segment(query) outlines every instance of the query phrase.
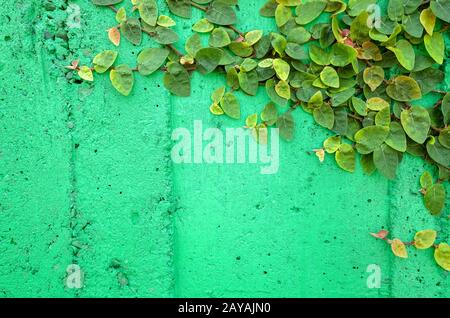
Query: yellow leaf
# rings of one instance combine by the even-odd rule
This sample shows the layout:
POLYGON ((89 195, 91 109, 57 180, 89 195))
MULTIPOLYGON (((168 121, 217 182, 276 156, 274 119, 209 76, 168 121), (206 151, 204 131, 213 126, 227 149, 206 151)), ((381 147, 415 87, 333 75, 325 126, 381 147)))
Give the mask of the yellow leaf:
POLYGON ((78 74, 83 80, 89 81, 93 81, 94 80, 93 76, 93 72, 92 71, 89 67, 85 66, 83 66, 79 69, 78 74))
POLYGON ((420 21, 423 26, 428 34, 431 36, 433 35, 434 27, 435 27, 436 17, 430 8, 427 8, 422 11, 420 15, 420 21))
POLYGON ((438 265, 445 269, 446 271, 450 271, 450 247, 449 245, 445 243, 441 243, 435 250, 434 256, 436 261, 438 265))
POLYGON ((217 104, 216 105, 215 103, 210 106, 210 112, 215 115, 223 115, 224 113, 223 109, 217 104))
POLYGON ((414 239, 414 244, 417 249, 427 249, 431 247, 434 243, 435 241, 437 236, 437 232, 433 230, 424 230, 416 233, 414 239))
POLYGON ((406 248, 404 244, 401 240, 397 239, 393 239, 391 243, 391 247, 392 251, 397 257, 404 258, 408 258, 408 254, 406 248))
POLYGON ((315 149, 313 150, 321 163, 324 162, 325 156, 325 150, 323 149, 315 149))
POLYGON ((116 29, 115 27, 108 30, 108 37, 111 42, 116 46, 119 46, 121 37, 120 32, 117 28, 116 29))

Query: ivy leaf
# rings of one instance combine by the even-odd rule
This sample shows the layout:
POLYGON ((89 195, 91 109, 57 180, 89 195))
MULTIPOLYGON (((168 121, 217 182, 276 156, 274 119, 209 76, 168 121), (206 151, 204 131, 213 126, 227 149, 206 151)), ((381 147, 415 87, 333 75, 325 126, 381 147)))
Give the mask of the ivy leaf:
POLYGON ((432 0, 430 3, 430 7, 436 17, 448 23, 450 23, 450 0, 432 0))
POLYGON ((441 145, 439 141, 436 138, 432 137, 428 142, 426 146, 428 154, 434 161, 447 168, 450 168, 450 149, 447 148, 441 145))
POLYGON ((121 35, 119 30, 115 27, 108 29, 108 37, 111 42, 116 46, 118 46, 120 45, 121 35))
POLYGON ((435 260, 439 266, 440 266, 447 271, 450 271, 450 247, 448 244, 444 243, 440 243, 436 249, 435 248, 434 256, 435 260))
POLYGON ((241 115, 240 112, 240 107, 239 102, 235 96, 230 92, 227 92, 222 99, 220 103, 221 106, 226 115, 234 119, 239 119, 241 115))
POLYGON ((125 22, 120 25, 120 30, 126 39, 135 45, 139 45, 141 42, 142 38, 142 34, 141 25, 138 19, 134 18, 128 18, 125 22))
POLYGON ((81 66, 79 70, 78 71, 78 75, 84 80, 88 81, 92 81, 94 80, 93 76, 93 72, 92 71, 89 67, 85 66, 81 66))
POLYGON ((392 240, 391 245, 392 252, 393 252, 395 256, 402 258, 408 258, 408 254, 405 246, 403 242, 397 238, 392 240))
POLYGON ((93 62, 94 68, 97 73, 103 73, 107 71, 114 63, 117 57, 118 53, 114 51, 108 50, 102 52, 94 57, 93 62))
POLYGON ((220 61, 223 55, 223 51, 221 49, 217 48, 203 48, 199 50, 198 50, 195 56, 195 58, 197 62, 199 71, 203 74, 205 74, 210 73, 216 69, 216 68, 220 63, 220 61))
POLYGON ((406 69, 410 71, 414 70, 415 58, 415 53, 413 47, 409 41, 403 39, 398 41, 395 45, 395 47, 387 47, 387 49, 391 50, 396 56, 400 64, 406 69))
POLYGON ((435 16, 430 8, 429 8, 422 10, 422 12, 420 14, 420 21, 422 25, 426 31, 430 36, 433 35, 434 30, 436 21, 436 16, 435 16))
POLYGON ((133 71, 131 69, 128 65, 120 65, 114 68, 116 69, 111 70, 110 75, 110 79, 114 88, 120 93, 125 96, 129 95, 133 87, 134 81, 133 71))
POLYGON ((279 79, 283 80, 281 81, 285 81, 288 79, 290 71, 290 67, 289 64, 282 59, 274 59, 273 62, 273 66, 276 73, 279 79))
POLYGON ((205 14, 205 18, 212 23, 220 25, 231 25, 236 23, 236 15, 233 9, 229 6, 220 2, 213 2, 207 10, 205 14))
POLYGON ((365 102, 361 99, 353 96, 352 99, 352 105, 355 110, 359 115, 363 116, 367 116, 367 106, 365 102))
POLYGON ((381 146, 387 138, 389 133, 389 128, 382 126, 369 126, 360 130, 355 134, 354 138, 357 145, 357 150, 362 154, 366 154, 370 153, 381 146))
POLYGON ((372 153, 370 154, 361 155, 361 161, 360 159, 361 166, 365 174, 370 175, 371 175, 375 172, 376 168, 373 161, 373 155, 372 153))
POLYGON ((322 70, 320 74, 320 78, 324 84, 330 87, 337 88, 339 88, 340 84, 340 80, 338 75, 335 69, 331 67, 327 66, 322 70))
POLYGON ((318 0, 312 0, 307 2, 299 4, 296 9, 296 14, 297 16, 295 20, 297 24, 302 25, 308 24, 309 23, 314 20, 322 13, 325 8, 327 4, 327 2, 326 1, 318 0))
POLYGON ((220 87, 213 92, 211 96, 212 101, 216 104, 219 104, 223 97, 224 97, 225 91, 225 86, 221 86, 223 87, 220 87))
POLYGON ((429 114, 427 110, 419 106, 413 106, 409 109, 403 110, 401 114, 401 123, 407 135, 414 141, 420 144, 423 144, 427 138, 431 125, 431 120, 429 114))
POLYGON ((165 62, 169 54, 169 50, 162 48, 147 48, 140 53, 137 58, 138 66, 138 70, 141 75, 146 76, 151 74, 160 68, 165 62))
POLYGON ((157 20, 157 25, 164 27, 171 27, 176 25, 176 23, 171 17, 163 15, 160 15, 157 20))
POLYGON ((191 18, 192 7, 191 6, 190 0, 166 0, 167 3, 170 11, 174 14, 183 18, 187 18, 187 19, 191 18))
POLYGON ((339 167, 344 170, 350 172, 354 172, 356 163, 355 154, 354 150, 352 146, 348 144, 341 144, 335 154, 335 159, 339 167))
POLYGON ((281 27, 285 25, 289 20, 292 16, 292 12, 290 8, 281 4, 279 5, 278 5, 275 11, 275 20, 278 27, 281 27))
POLYGON ((450 125, 450 93, 449 91, 443 98, 441 107, 444 119, 444 124, 448 125, 449 123, 450 125))
POLYGON ((339 136, 333 136, 326 139, 323 144, 324 148, 327 153, 332 154, 336 152, 339 148, 341 144, 341 137, 339 136))
POLYGON ((155 26, 158 18, 158 8, 157 4, 155 0, 139 0, 138 7, 139 12, 141 17, 144 22, 151 26, 155 26))
POLYGON ((230 38, 227 32, 222 28, 215 28, 211 34, 210 38, 209 39, 209 45, 212 47, 216 47, 220 48, 223 47, 228 46, 231 42, 230 38))
POLYGON ((238 78, 240 86, 244 92, 250 95, 255 96, 259 87, 258 76, 255 70, 253 70, 249 72, 244 72, 242 71, 238 74, 238 78))
POLYGON ((414 246, 418 249, 427 249, 433 246, 437 236, 437 232, 433 230, 423 230, 416 233, 414 239, 414 246))
POLYGON ((93 4, 96 5, 101 6, 105 6, 114 5, 119 3, 123 1, 124 0, 92 0, 93 4))
POLYGON ((191 87, 189 74, 186 70, 181 64, 173 62, 167 63, 167 72, 165 73, 163 81, 165 86, 172 94, 183 97, 186 97, 190 95, 190 87, 191 87))
POLYGON ((389 0, 388 7, 388 15, 391 21, 397 21, 401 20, 404 14, 404 5, 403 0, 389 0))
POLYGON ((158 25, 155 29, 154 35, 152 36, 155 41, 160 44, 166 45, 168 44, 172 44, 178 41, 180 39, 179 38, 176 32, 169 28, 163 27, 158 25))
POLYGON ((424 198, 425 207, 429 210, 432 215, 438 215, 443 211, 445 204, 446 195, 444 186, 442 184, 438 183, 437 183, 428 188, 426 191, 424 198))
POLYGON ((194 57, 198 51, 199 50, 202 48, 202 45, 200 36, 196 33, 195 33, 189 37, 186 41, 185 48, 189 55, 193 56, 194 57))
POLYGON ((425 171, 420 178, 420 182, 422 189, 427 189, 433 185, 433 179, 431 175, 428 171, 425 171))
POLYGON ((398 153, 393 149, 385 144, 373 151, 373 159, 375 166, 382 175, 389 179, 395 179, 398 165, 398 153))
POLYGON ((260 116, 261 116, 262 121, 263 121, 268 125, 270 126, 274 124, 276 121, 278 117, 278 112, 276 107, 274 103, 271 102, 266 105, 260 116))
POLYGON ((395 100, 402 102, 408 102, 413 100, 420 99, 422 95, 419 84, 412 78, 407 76, 402 75, 392 79, 386 89, 388 96, 395 100))
POLYGON ((445 54, 445 49, 444 38, 442 34, 438 32, 434 32, 432 36, 428 34, 425 35, 424 40, 425 47, 430 56, 432 57, 434 61, 439 64, 443 64, 443 62, 445 54))
POLYGON ((279 97, 280 96, 282 98, 287 100, 290 99, 291 95, 290 87, 288 83, 285 81, 280 80, 275 86, 275 90, 279 97))
POLYGON ((279 133, 282 138, 288 141, 292 140, 294 135, 295 124, 292 115, 291 111, 289 110, 282 115, 278 117, 276 124, 276 126, 279 130, 279 133))
POLYGON ((322 104, 319 108, 315 108, 313 112, 313 116, 316 122, 322 126, 331 130, 333 128, 334 124, 334 113, 331 107, 327 104, 322 104))
POLYGON ((383 82, 385 77, 384 69, 379 66, 373 66, 365 69, 363 75, 364 82, 369 86, 373 93, 383 82))
POLYGON ((332 47, 332 49, 330 57, 330 61, 332 65, 339 67, 344 67, 356 60, 357 56, 357 51, 353 48, 347 45, 339 43, 335 43, 332 47))
POLYGON ((400 152, 405 152, 407 149, 407 141, 405 133, 401 125, 397 122, 391 122, 390 125, 389 134, 386 140, 385 141, 386 144, 392 148, 400 152))
POLYGON ((214 29, 214 25, 211 23, 206 19, 202 19, 198 21, 192 26, 192 30, 199 33, 206 33, 210 32, 214 29))

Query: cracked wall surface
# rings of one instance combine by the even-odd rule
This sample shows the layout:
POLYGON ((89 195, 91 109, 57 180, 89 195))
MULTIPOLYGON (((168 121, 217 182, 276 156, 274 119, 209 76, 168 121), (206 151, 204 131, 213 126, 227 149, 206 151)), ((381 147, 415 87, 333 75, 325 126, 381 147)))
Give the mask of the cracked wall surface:
MULTIPOLYGON (((340 171, 329 157, 322 166, 311 153, 330 133, 314 124, 308 113, 295 111, 297 130, 294 143, 281 143, 279 173, 272 175, 261 175, 256 165, 172 165, 170 158, 170 133, 177 127, 192 128, 194 120, 202 120, 204 127, 240 127, 241 122, 211 116, 208 110, 210 93, 225 82, 222 76, 193 74, 192 97, 178 98, 170 95, 162 86, 162 74, 155 74, 147 78, 137 77, 130 97, 123 97, 112 88, 107 75, 96 75, 94 85, 82 82, 62 68, 76 58, 87 64, 101 50, 114 48, 107 39, 105 30, 115 24, 112 11, 95 7, 87 0, 2 1, 0 42, 0 297, 7 297, 285 297, 407 297, 416 296, 449 297, 449 276, 435 265, 430 251, 412 252, 408 260, 394 259, 387 245, 367 235, 385 226, 397 237, 409 239, 417 229, 433 228, 439 231, 440 239, 449 241, 449 218, 432 218, 425 210, 418 192, 418 179, 426 165, 419 159, 405 156, 397 180, 388 181, 379 175, 364 176, 359 168, 355 175, 340 171), (77 264, 84 273, 83 288, 73 289, 66 287, 67 266, 77 264), (380 289, 368 289, 366 267, 371 264, 381 265, 382 284, 380 289)), ((254 29, 275 30, 274 22, 254 14, 263 1, 241 1, 238 28, 245 30, 254 29)), ((256 98, 239 94, 244 116, 261 110, 268 100, 261 88, 256 98)), ((133 65, 141 48, 156 45, 146 38, 139 48, 122 41, 118 62, 133 65)), ((192 20, 177 19, 176 30, 183 40, 189 35, 192 21, 201 16, 197 11, 192 20)), ((447 63, 445 90, 450 88, 449 67, 447 63)), ((163 0, 159 1, 164 12, 168 13, 163 0)))

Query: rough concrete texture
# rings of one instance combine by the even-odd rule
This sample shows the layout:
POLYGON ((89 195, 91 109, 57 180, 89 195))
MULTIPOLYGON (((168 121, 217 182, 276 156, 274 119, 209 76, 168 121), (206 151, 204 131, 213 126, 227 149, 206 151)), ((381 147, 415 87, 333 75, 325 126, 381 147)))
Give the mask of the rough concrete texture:
MULTIPOLYGON (((97 52, 114 47, 107 40, 105 30, 116 23, 110 10, 93 7, 89 1, 72 1, 80 10, 80 28, 70 27, 71 16, 67 0, 2 1, 0 40, 0 294, 4 297, 114 297, 244 297, 410 297, 415 296, 450 297, 449 276, 435 264, 430 251, 411 251, 409 260, 395 259, 386 244, 369 237, 369 232, 387 228, 395 235, 408 241, 416 230, 431 228, 438 230, 440 239, 448 241, 450 223, 447 210, 441 218, 432 217, 425 210, 418 192, 418 178, 426 167, 422 160, 405 155, 397 180, 389 182, 378 174, 368 177, 359 169, 353 175, 340 171, 329 156, 322 165, 311 153, 330 133, 314 124, 311 116, 299 110, 295 112, 297 127, 294 142, 281 144, 279 173, 273 175, 261 175, 256 165, 172 165, 170 158, 170 132, 177 127, 193 128, 193 120, 200 119, 205 127, 239 127, 243 122, 211 116, 208 110, 210 92, 225 81, 220 75, 194 75, 192 96, 188 98, 171 97, 161 85, 161 74, 145 78, 138 76, 133 93, 128 97, 120 96, 111 86, 107 75, 96 75, 95 84, 81 83, 61 68, 76 58, 87 64, 97 52), (70 289, 65 286, 66 267, 77 263, 85 274, 82 289, 70 289), (381 289, 369 289, 366 284, 368 264, 379 264, 382 271, 381 289)), ((273 21, 257 16, 256 11, 264 1, 241 1, 238 28, 245 30, 260 28, 269 31, 275 28, 273 21)), ((261 88, 256 98, 239 94, 244 116, 261 109, 269 101, 261 88)), ((135 58, 141 47, 156 46, 147 39, 139 48, 122 41, 118 63, 135 64, 135 58)), ((184 40, 189 34, 192 21, 177 19, 176 29, 184 40)), ((449 90, 450 79, 448 75, 441 89, 449 90)), ((431 104, 431 97, 420 103, 431 104)), ((166 12, 164 1, 159 1, 166 12)))

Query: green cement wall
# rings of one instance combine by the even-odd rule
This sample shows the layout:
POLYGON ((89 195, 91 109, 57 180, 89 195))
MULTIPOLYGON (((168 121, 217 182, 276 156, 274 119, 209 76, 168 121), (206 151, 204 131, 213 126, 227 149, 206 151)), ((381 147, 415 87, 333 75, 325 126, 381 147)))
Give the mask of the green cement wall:
MULTIPOLYGON (((200 119, 208 127, 238 127, 242 122, 209 115, 209 96, 213 89, 224 83, 223 76, 194 74, 192 96, 188 98, 171 97, 161 84, 161 73, 147 78, 138 77, 130 97, 120 96, 111 86, 107 75, 96 76, 95 84, 80 83, 64 75, 62 67, 77 58, 87 64, 97 52, 112 48, 104 31, 114 24, 114 15, 107 9, 96 8, 86 0, 74 0, 81 13, 81 28, 67 28, 67 0, 1 0, 0 35, 0 297, 379 297, 450 297, 450 281, 447 274, 434 263, 431 251, 411 252, 409 260, 394 259, 387 245, 367 235, 386 226, 396 236, 410 240, 417 229, 432 228, 439 231, 440 239, 448 241, 450 225, 447 213, 437 219, 426 212, 419 194, 418 178, 426 167, 422 160, 405 155, 397 181, 388 181, 377 174, 367 178, 359 168, 355 174, 345 173, 328 157, 323 165, 311 153, 330 133, 314 124, 311 116, 301 111, 294 112, 297 125, 295 141, 281 144, 279 173, 272 175, 261 175, 256 165, 173 165, 170 159, 172 129, 193 126, 193 120, 200 119), (66 267, 77 263, 85 274, 82 289, 70 289, 65 286, 66 267), (369 289, 366 284, 368 264, 379 264, 382 271, 381 289, 369 289)), ((274 30, 274 22, 255 14, 263 1, 240 1, 239 28, 274 30)), ((268 100, 261 88, 256 98, 239 94, 244 116, 262 109, 268 100)), ((134 65, 139 49, 123 40, 118 61, 134 65)), ((191 21, 177 19, 176 29, 183 39, 190 33, 191 21)), ((447 77, 441 88, 450 90, 450 66, 447 62, 447 77)), ((141 47, 156 46, 146 38, 141 47)), ((419 102, 430 105, 431 99, 419 102)))

